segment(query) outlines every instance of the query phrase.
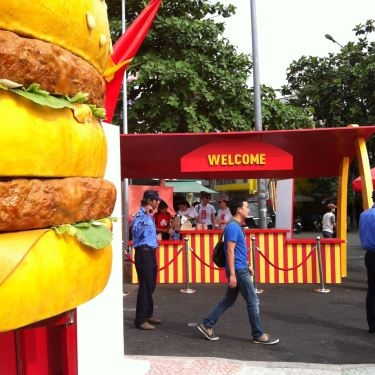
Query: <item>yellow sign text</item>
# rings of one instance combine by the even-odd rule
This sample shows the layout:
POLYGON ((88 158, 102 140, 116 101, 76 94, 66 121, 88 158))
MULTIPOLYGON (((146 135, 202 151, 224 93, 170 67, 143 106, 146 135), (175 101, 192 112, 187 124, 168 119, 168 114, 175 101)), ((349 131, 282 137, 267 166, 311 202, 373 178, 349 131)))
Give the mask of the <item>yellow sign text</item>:
POLYGON ((257 153, 255 154, 211 154, 207 155, 208 159, 209 166, 230 166, 253 165, 266 165, 266 154, 262 153, 257 153))

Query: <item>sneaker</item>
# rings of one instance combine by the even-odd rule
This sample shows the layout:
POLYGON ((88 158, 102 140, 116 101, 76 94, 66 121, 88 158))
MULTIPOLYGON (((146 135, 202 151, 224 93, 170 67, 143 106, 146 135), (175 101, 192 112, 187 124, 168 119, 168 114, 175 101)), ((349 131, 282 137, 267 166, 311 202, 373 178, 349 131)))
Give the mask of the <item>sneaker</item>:
POLYGON ((208 340, 215 341, 219 339, 219 337, 215 335, 215 334, 212 328, 210 328, 206 327, 203 323, 199 323, 197 327, 199 330, 208 340))
POLYGON ((257 338, 253 338, 252 342, 259 344, 271 345, 276 344, 280 341, 279 340, 278 338, 272 338, 269 334, 265 333, 264 334, 257 338))
POLYGON ((147 321, 137 326, 138 329, 145 330, 154 330, 155 328, 156 327, 152 325, 147 321))

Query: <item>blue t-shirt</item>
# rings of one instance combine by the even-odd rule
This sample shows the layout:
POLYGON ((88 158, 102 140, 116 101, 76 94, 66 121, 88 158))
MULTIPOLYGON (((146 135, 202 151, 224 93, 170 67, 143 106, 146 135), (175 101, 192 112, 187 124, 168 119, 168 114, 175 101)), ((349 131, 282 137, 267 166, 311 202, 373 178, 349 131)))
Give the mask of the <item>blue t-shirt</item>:
POLYGON ((155 223, 152 216, 146 214, 144 207, 141 207, 139 211, 136 214, 132 223, 132 233, 133 247, 135 248, 143 246, 148 246, 156 249, 158 246, 155 223))
POLYGON ((359 220, 359 235, 362 247, 366 250, 371 251, 375 251, 375 204, 371 208, 361 213, 359 220))
MULTIPOLYGON (((241 226, 238 222, 230 221, 226 226, 224 231, 224 235, 225 251, 227 251, 227 247, 228 241, 234 242, 236 243, 234 251, 234 255, 235 259, 234 262, 235 270, 244 269, 248 269, 248 255, 247 248, 245 240, 245 236, 241 226)), ((227 256, 226 258, 226 268, 228 271, 227 256)))

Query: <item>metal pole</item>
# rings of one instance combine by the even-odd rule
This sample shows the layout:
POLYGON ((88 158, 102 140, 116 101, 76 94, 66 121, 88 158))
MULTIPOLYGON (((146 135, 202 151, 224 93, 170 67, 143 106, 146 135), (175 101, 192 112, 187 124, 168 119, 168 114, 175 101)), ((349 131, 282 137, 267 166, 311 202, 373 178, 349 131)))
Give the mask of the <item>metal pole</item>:
MULTIPOLYGON (((122 196, 123 218, 122 224, 123 244, 123 255, 124 251, 128 252, 129 232, 129 201, 128 197, 129 189, 129 181, 126 177, 123 181, 122 188, 123 192, 122 196)), ((126 134, 128 133, 127 110, 127 88, 126 71, 123 78, 123 93, 122 97, 123 105, 123 117, 122 128, 120 125, 120 133, 126 134)), ((125 24, 125 0, 121 0, 122 2, 122 34, 124 34, 126 29, 125 24)), ((129 292, 123 291, 124 295, 129 292)))
POLYGON ((257 288, 256 273, 256 260, 255 253, 256 249, 255 236, 252 236, 251 239, 252 257, 253 276, 253 282, 254 288, 257 294, 259 294, 263 293, 263 290, 257 288))
MULTIPOLYGON (((253 78, 254 100, 255 124, 255 131, 262 131, 261 101, 260 83, 259 66, 258 41, 257 30, 256 9, 255 0, 250 0, 251 16, 251 23, 252 45, 253 71, 253 78)), ((267 228, 267 213, 266 196, 265 181, 262 179, 258 179, 258 194, 259 222, 259 228, 267 228)))
POLYGON ((321 248, 320 240, 320 236, 317 236, 316 239, 316 246, 318 254, 318 259, 319 273, 321 288, 318 288, 314 290, 315 292, 322 293, 328 293, 332 290, 328 289, 326 289, 324 285, 324 279, 322 267, 321 248))
POLYGON ((186 283, 186 287, 185 289, 181 289, 180 292, 190 294, 195 292, 197 290, 191 289, 190 290, 189 273, 189 259, 188 254, 189 250, 188 241, 189 241, 188 237, 185 237, 184 240, 185 258, 185 265, 186 283))

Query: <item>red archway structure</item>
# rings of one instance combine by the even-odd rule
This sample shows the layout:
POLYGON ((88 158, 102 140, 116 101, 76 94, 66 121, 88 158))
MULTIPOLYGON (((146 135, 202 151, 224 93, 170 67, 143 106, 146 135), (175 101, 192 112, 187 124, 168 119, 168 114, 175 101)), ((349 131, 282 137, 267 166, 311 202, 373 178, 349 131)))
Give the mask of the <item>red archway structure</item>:
POLYGON ((362 186, 363 207, 369 208, 372 187, 366 141, 375 133, 375 126, 365 126, 349 125, 349 127, 256 132, 200 133, 176 134, 133 134, 121 135, 120 143, 121 151, 121 168, 122 178, 172 178, 183 179, 268 178, 281 179, 311 177, 339 177, 338 203, 339 207, 338 220, 338 238, 341 242, 340 247, 341 257, 333 267, 341 268, 340 276, 346 276, 346 225, 347 215, 346 210, 349 164, 356 156, 359 163, 362 186))
MULTIPOLYGON (((360 126, 358 127, 332 128, 253 132, 207 133, 131 134, 121 135, 121 168, 122 178, 177 178, 181 179, 194 178, 216 179, 220 178, 281 178, 318 177, 339 176, 341 162, 345 158, 353 159, 356 155, 356 140, 361 139, 367 140, 375 131, 375 126, 360 126), (181 160, 186 155, 205 147, 216 155, 221 154, 231 155, 240 147, 248 145, 246 152, 251 153, 253 144, 260 143, 287 153, 292 157, 292 168, 282 168, 279 164, 270 169, 268 164, 255 164, 240 168, 236 165, 226 168, 222 164, 218 169, 206 163, 203 170, 201 164, 196 164, 196 169, 182 170, 181 165, 181 160)), ((262 150, 267 154, 268 150, 262 150)))

